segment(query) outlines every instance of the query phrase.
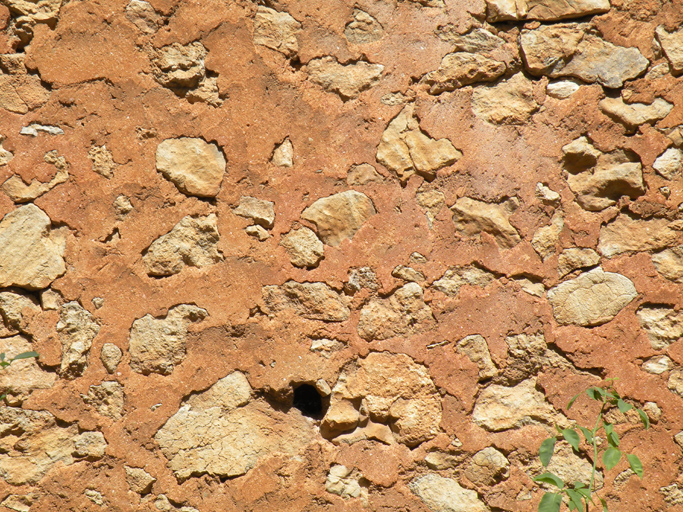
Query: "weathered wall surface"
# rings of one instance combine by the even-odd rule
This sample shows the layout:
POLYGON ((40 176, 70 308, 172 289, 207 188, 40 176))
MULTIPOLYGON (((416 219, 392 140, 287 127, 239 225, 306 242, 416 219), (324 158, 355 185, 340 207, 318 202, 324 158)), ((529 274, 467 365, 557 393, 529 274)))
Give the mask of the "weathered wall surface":
MULTIPOLYGON (((677 510, 683 506, 680 435, 683 425, 683 266, 682 87, 683 3, 648 0, 319 0, 250 2, 246 0, 0 0, 0 349, 8 355, 35 349, 41 358, 18 362, 0 376, 0 386, 12 390, 0 414, 0 508, 18 511, 462 511, 535 511, 542 492, 531 479, 542 470, 536 452, 554 423, 586 422, 596 411, 583 402, 567 412, 570 396, 611 376, 628 401, 646 410, 654 426, 645 432, 636 418, 610 411, 625 450, 638 454, 647 472, 642 482, 623 461, 603 483, 613 510, 677 510)), ((565 478, 586 479, 589 463, 562 447, 552 469, 565 478)))

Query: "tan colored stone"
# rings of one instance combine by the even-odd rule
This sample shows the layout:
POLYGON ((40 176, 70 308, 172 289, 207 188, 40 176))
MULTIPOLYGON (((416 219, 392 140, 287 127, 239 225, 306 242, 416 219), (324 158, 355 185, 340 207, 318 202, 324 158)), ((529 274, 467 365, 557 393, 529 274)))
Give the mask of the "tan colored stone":
POLYGON ((197 88, 205 76, 204 60, 208 52, 201 43, 196 42, 185 45, 176 42, 152 51, 151 57, 152 73, 157 82, 166 87, 180 91, 197 88))
POLYGON ((96 460, 101 458, 105 455, 106 449, 108 445, 102 433, 100 432, 84 432, 77 436, 74 441, 74 455, 78 457, 92 460, 96 460))
POLYGON ((672 32, 667 31, 664 26, 659 25, 655 31, 655 36, 661 47, 671 67, 675 73, 679 73, 683 71, 683 29, 679 29, 672 32))
POLYGON ((191 103, 201 102, 216 107, 221 106, 224 101, 219 90, 217 77, 207 77, 209 76, 203 78, 196 88, 192 89, 186 91, 184 97, 191 103))
POLYGON ((10 510, 17 512, 29 512, 31 507, 38 497, 39 496, 35 493, 27 495, 21 495, 11 494, 6 497, 0 504, 0 506, 4 507, 10 510))
POLYGON ((116 369, 122 358, 123 354, 119 347, 112 343, 105 343, 102 348, 100 357, 103 364, 108 373, 112 374, 116 369))
POLYGON ((493 485, 498 481, 507 478, 509 474, 510 463, 504 455, 499 451, 492 447, 488 447, 477 452, 472 458, 464 473, 467 478, 476 485, 489 486, 493 485))
POLYGON ((369 183, 380 183, 384 181, 384 177, 378 173, 372 165, 364 163, 365 164, 354 165, 349 168, 347 175, 347 185, 354 186, 365 185, 369 183))
POLYGON ((218 194, 226 167, 226 160, 219 148, 215 144, 206 142, 202 139, 182 137, 175 139, 168 139, 159 144, 156 153, 156 168, 181 191, 187 195, 202 197, 214 197, 218 194))
POLYGON ((355 234, 368 219, 377 213, 372 200, 362 193, 352 190, 339 193, 326 197, 317 200, 302 212, 301 217, 306 220, 315 224, 317 233, 321 240, 326 244, 332 246, 339 246, 344 239, 352 239, 355 234))
MULTIPOLYGON (((55 373, 44 371, 39 367, 35 358, 16 361, 0 372, 0 394, 7 393, 12 395, 14 399, 24 399, 36 389, 50 389, 54 384, 57 377, 55 373)), ((0 353, 4 353, 7 360, 11 360, 16 355, 33 350, 32 346, 24 336, 18 335, 0 338, 0 353)))
POLYGON ((465 34, 460 34, 453 25, 439 26, 436 32, 439 39, 452 45, 454 52, 480 53, 490 53, 500 48, 505 44, 504 40, 485 29, 481 28, 475 28, 465 34))
POLYGON ((268 47, 281 53, 288 57, 294 56, 298 51, 298 46, 297 35, 301 30, 301 24, 286 12, 279 12, 267 7, 259 6, 254 21, 254 34, 253 38, 254 44, 268 47))
MULTIPOLYGON (((654 251, 663 249, 676 243, 679 237, 679 233, 683 228, 683 221, 672 221, 662 218, 653 218, 645 220, 634 218, 626 214, 621 214, 615 220, 601 228, 598 246, 599 252, 605 257, 611 257, 624 253, 654 251)), ((665 257, 657 255, 652 258, 661 262, 674 254, 667 253, 665 257)))
POLYGON ((271 160, 273 164, 280 167, 291 168, 293 165, 293 158, 294 152, 293 145, 289 137, 286 137, 283 142, 275 147, 271 160))
POLYGON ((353 430, 358 426, 360 418, 360 413, 351 402, 344 400, 334 402, 329 408, 321 424, 322 433, 326 437, 334 437, 346 431, 353 430))
MULTIPOLYGON (((559 477, 565 482, 579 482, 583 483, 587 486, 590 484, 592 471, 592 464, 587 460, 575 454, 569 444, 565 442, 558 442, 555 448, 555 452, 547 468, 541 466, 540 461, 534 463, 531 467, 529 472, 534 476, 546 472, 551 472, 559 477)), ((595 474, 594 488, 600 490, 604 484, 604 478, 601 471, 597 470, 595 474)), ((554 487, 548 486, 548 490, 555 489, 554 487)))
POLYGON ((624 276, 616 273, 604 272, 601 268, 597 268, 564 282, 549 290, 547 295, 557 322, 561 324, 572 324, 586 327, 600 325, 611 320, 638 295, 632 282, 624 276))
POLYGON ((526 123, 534 112, 538 110, 539 106, 534 98, 533 91, 533 83, 521 73, 517 73, 507 80, 503 80, 494 85, 473 87, 471 102, 472 112, 481 119, 491 124, 511 124, 516 125, 526 123))
POLYGON ((573 371, 573 365, 563 357, 548 348, 543 333, 529 334, 523 333, 508 336, 504 339, 507 345, 507 361, 505 367, 500 371, 502 379, 498 381, 510 385, 520 382, 536 374, 543 369, 558 368, 573 371))
POLYGON ((27 296, 11 291, 0 292, 0 331, 0 338, 11 336, 21 333, 30 334, 29 323, 32 317, 40 313, 40 309, 35 300, 27 296))
POLYGON ((669 390, 678 395, 683 397, 683 370, 677 369, 671 372, 668 379, 667 384, 669 390))
MULTIPOLYGON (((359 483, 360 474, 352 468, 350 469, 342 465, 335 464, 329 470, 325 484, 325 488, 327 492, 338 495, 345 499, 352 498, 358 498, 362 494, 363 490, 359 483)), ((367 489, 364 493, 367 494, 367 489)))
POLYGON ((448 454, 442 452, 434 451, 427 454, 424 459, 427 467, 433 470, 443 470, 452 469, 458 466, 462 458, 454 455, 448 454))
POLYGON ((262 294, 265 307, 267 313, 276 313, 288 309, 292 309, 299 315, 312 320, 320 320, 328 322, 341 322, 347 320, 350 314, 345 298, 330 288, 327 284, 318 282, 314 283, 300 283, 292 281, 288 281, 280 286, 272 285, 262 287, 262 294))
POLYGON ((374 298, 362 308, 358 323, 358 333, 363 339, 370 340, 376 339, 380 340, 394 337, 414 334, 434 327, 436 323, 429 307, 423 300, 423 290, 417 283, 411 282, 401 287, 389 297, 385 299, 379 298, 374 298))
POLYGON ((311 60, 307 65, 307 70, 310 80, 320 86, 326 91, 338 94, 344 101, 358 97, 360 93, 370 88, 378 83, 384 69, 382 65, 359 61, 355 63, 346 65, 340 64, 334 57, 327 56, 311 60))
POLYGON ((204 217, 198 217, 186 216, 168 233, 156 239, 144 253, 143 258, 147 274, 151 276, 167 276, 179 273, 186 266, 201 268, 215 264, 224 259, 217 247, 219 240, 216 215, 211 214, 204 217))
POLYGON ((353 44, 368 44, 379 40, 383 37, 384 31, 382 25, 372 16, 366 12, 355 7, 353 13, 353 19, 345 27, 344 34, 347 40, 353 44))
POLYGON ((118 220, 122 220, 127 214, 131 212, 134 208, 130 200, 127 196, 123 195, 118 195, 113 204, 114 209, 118 220))
POLYGON ((568 18, 578 18, 588 15, 606 12, 610 9, 609 0, 486 0, 487 6, 487 20, 491 22, 509 20, 534 19, 545 21, 555 21, 568 18))
POLYGON ((491 358, 487 342, 483 336, 479 335, 469 335, 459 341, 456 346, 457 352, 465 355, 474 363, 479 367, 479 379, 482 380, 494 377, 499 373, 491 358))
MULTIPOLYGON (((106 145, 98 146, 92 145, 88 153, 88 157, 92 163, 92 170, 95 172, 108 179, 112 178, 115 170, 117 166, 113 159, 111 151, 106 148, 106 145)), ((138 2, 141 3, 148 3, 146 2, 138 2)))
POLYGON ((681 173, 681 166, 683 158, 683 152, 677 148, 669 148, 664 152, 654 162, 652 167, 663 177, 668 180, 676 179, 681 173))
POLYGON ((62 346, 62 358, 59 374, 64 378, 71 379, 81 376, 87 367, 90 349, 93 341, 101 328, 91 313, 83 308, 78 302, 73 301, 63 305, 60 309, 60 317, 56 327, 62 346))
POLYGON ((180 304, 169 309, 166 317, 158 318, 148 315, 134 321, 131 328, 129 342, 130 364, 132 371, 146 375, 153 373, 167 375, 172 373, 175 366, 182 362, 186 353, 186 343, 187 327, 192 323, 201 321, 208 316, 206 310, 190 304, 180 304))
POLYGON ((3 147, 3 141, 7 138, 0 134, 0 166, 6 165, 13 159, 14 155, 8 150, 3 147))
POLYGON ((420 130, 419 121, 414 111, 415 107, 413 103, 409 103, 403 109, 389 124, 382 135, 376 154, 377 161, 396 174, 402 180, 406 180, 416 172, 428 176, 432 176, 440 169, 454 163, 462 157, 462 153, 456 149, 448 139, 433 139, 420 130))
POLYGON ((430 228, 432 228, 438 214, 441 209, 445 204, 445 195, 440 190, 425 190, 419 189, 416 195, 416 201, 418 205, 425 209, 430 228))
POLYGON ((587 248, 568 248, 561 253, 558 259, 558 274, 563 277, 573 271, 598 265, 600 257, 593 249, 587 248))
POLYGON ((26 135, 30 136, 37 137, 40 132, 50 135, 63 135, 64 131, 58 126, 50 125, 44 125, 37 123, 32 123, 27 126, 21 128, 20 133, 22 135, 26 135))
POLYGON ((0 70, 0 108, 19 114, 24 114, 41 106, 49 100, 50 95, 50 91, 43 87, 39 76, 32 74, 28 74, 22 63, 20 72, 16 74, 3 74, 0 70))
POLYGON ((449 296, 454 297, 458 295, 460 288, 464 285, 484 287, 491 283, 494 279, 494 275, 473 265, 461 267, 454 267, 447 270, 442 277, 432 283, 431 287, 449 296))
POLYGON ((401 279, 407 282, 411 282, 420 283, 424 282, 426 278, 423 272, 414 269, 403 265, 397 265, 392 271, 391 275, 397 279, 401 279))
POLYGON ((248 196, 241 196, 239 205, 233 210, 233 213, 239 216, 252 220, 257 224, 265 228, 269 229, 273 227, 275 218, 274 203, 270 201, 263 200, 248 196))
POLYGON ((153 34, 158 30, 161 18, 155 11, 151 4, 143 0, 131 0, 125 10, 126 18, 145 34, 153 34))
POLYGON ((54 20, 58 17, 62 2, 62 0, 3 0, 3 4, 7 5, 12 11, 23 16, 27 16, 35 21, 46 22, 54 20))
POLYGON ((124 401, 125 397, 122 385, 115 381, 105 381, 98 385, 91 385, 87 395, 81 395, 85 403, 93 406, 99 414, 110 418, 115 421, 120 420, 123 416, 124 401))
POLYGON ((148 494, 152 489, 153 484, 156 482, 156 478, 152 476, 143 469, 134 467, 124 466, 126 477, 126 481, 129 487, 132 491, 142 495, 148 494))
POLYGON ((653 263, 658 273, 665 277, 665 278, 678 283, 683 283, 683 247, 681 245, 662 251, 653 255, 652 258, 653 263))
POLYGON ((667 486, 660 487, 659 491, 667 505, 672 506, 683 505, 683 490, 679 488, 677 482, 667 486))
POLYGON ((245 228, 245 232, 249 235, 256 238, 260 241, 265 241, 271 236, 262 226, 258 225, 252 225, 245 228))
POLYGON ((554 191, 547 186, 543 183, 539 182, 536 186, 535 193, 536 197, 544 203, 549 205, 556 206, 560 204, 561 198, 560 194, 554 191))
POLYGON ((641 125, 655 122, 666 117, 673 108, 672 104, 660 98, 656 98, 653 103, 649 104, 638 103, 626 104, 620 96, 619 98, 605 98, 599 102, 599 107, 606 115, 623 124, 629 129, 635 129, 641 125))
POLYGON ((0 222, 0 288, 14 286, 32 289, 46 288, 52 281, 66 272, 66 266, 63 258, 65 249, 65 234, 63 230, 51 230, 51 219, 39 208, 32 203, 9 212, 0 222))
POLYGON ((653 357, 643 362, 642 369, 648 373, 658 375, 659 375, 674 368, 674 362, 667 356, 663 355, 653 357))
POLYGON ((463 52, 449 53, 443 58, 438 69, 425 75, 421 81, 429 86, 429 93, 435 95, 460 88, 464 86, 482 82, 493 82, 506 72, 506 64, 496 60, 479 54, 463 52))
POLYGON ((460 486, 456 480, 449 478, 443 477, 437 474, 430 473, 425 475, 417 477, 410 482, 409 486, 412 492, 416 494, 427 506, 433 512, 489 512, 490 508, 482 501, 480 500, 476 491, 466 489, 460 486))
POLYGON ((532 239, 531 244, 534 249, 541 257, 544 261, 553 254, 555 253, 556 247, 559 243, 559 236, 564 227, 564 218, 561 212, 557 212, 553 217, 550 225, 539 228, 534 234, 532 239))
POLYGON ((557 99, 564 99, 568 98, 572 95, 579 90, 581 84, 574 80, 559 80, 561 81, 552 82, 548 83, 546 90, 547 94, 551 97, 557 99))
POLYGON ((289 256, 291 264, 295 266, 311 268, 316 267, 324 256, 324 248, 323 244, 318 238, 313 231, 306 227, 302 227, 291 231, 282 236, 280 243, 286 250, 289 256))
POLYGON ((516 198, 509 199, 503 203, 488 203, 467 197, 461 197, 451 208, 453 215, 453 221, 458 232, 465 236, 475 236, 485 232, 493 236, 500 247, 508 249, 518 244, 521 240, 519 233, 509 222, 509 218, 519 205, 516 198))
POLYGON ((49 181, 44 183, 34 178, 27 186, 19 175, 14 175, 4 182, 0 188, 14 203, 25 203, 33 200, 48 192, 56 186, 67 181, 69 177, 68 169, 69 165, 64 157, 60 157, 55 149, 45 154, 44 159, 46 163, 52 164, 56 167, 57 171, 54 177, 49 181))
POLYGON ((677 311, 672 308, 659 306, 641 306, 636 313, 641 326, 646 332, 650 341, 652 348, 656 350, 662 350, 683 337, 683 312, 677 311))

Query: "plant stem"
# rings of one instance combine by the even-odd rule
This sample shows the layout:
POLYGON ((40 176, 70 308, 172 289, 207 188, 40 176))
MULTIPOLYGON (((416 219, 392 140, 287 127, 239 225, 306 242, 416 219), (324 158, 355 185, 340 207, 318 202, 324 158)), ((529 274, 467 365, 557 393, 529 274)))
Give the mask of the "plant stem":
MULTIPOLYGON (((603 399, 602 407, 598 415, 594 429, 592 431, 593 458, 593 462, 590 482, 589 487, 589 493, 592 494, 594 485, 596 468, 598 456, 597 439, 597 433, 601 426, 602 420, 602 416, 606 403, 605 399, 603 399)), ((589 507, 588 500, 586 500, 586 512, 589 512, 589 507)))

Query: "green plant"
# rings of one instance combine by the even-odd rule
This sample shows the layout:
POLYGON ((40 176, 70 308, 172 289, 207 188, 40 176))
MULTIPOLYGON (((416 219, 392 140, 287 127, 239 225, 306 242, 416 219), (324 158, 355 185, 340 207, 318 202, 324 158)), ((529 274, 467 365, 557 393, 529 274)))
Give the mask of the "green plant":
MULTIPOLYGON (((4 369, 10 366, 13 362, 18 360, 38 357, 39 355, 38 353, 31 351, 27 352, 24 352, 17 355, 10 359, 6 359, 6 353, 0 353, 0 369, 4 369)), ((4 400, 7 395, 7 392, 0 394, 0 400, 4 400)))
MULTIPOLYGON (((546 492, 541 499, 538 512, 558 512, 566 495, 569 510, 589 512, 589 504, 595 505, 594 496, 599 499, 603 512, 609 511, 605 499, 597 495, 594 487, 597 463, 600 452, 603 465, 606 470, 611 470, 618 464, 622 455, 619 437, 612 424, 605 420, 604 415, 610 407, 617 407, 623 414, 632 409, 636 410, 645 428, 649 429, 649 418, 644 411, 624 401, 614 388, 614 379, 607 379, 605 387, 592 386, 585 390, 588 397, 601 403, 601 408, 593 428, 591 429, 581 426, 562 429, 556 425, 557 435, 544 440, 540 448, 540 459, 544 467, 548 466, 554 453, 555 444, 559 438, 564 439, 577 454, 581 452, 581 437, 577 429, 582 433, 588 448, 582 450, 592 461, 592 470, 589 485, 581 482, 565 483, 562 479, 550 472, 546 472, 534 478, 534 481, 549 484, 559 488, 554 492, 546 492), (607 443, 602 442, 601 431, 607 443)), ((632 471, 642 479, 644 466, 635 454, 626 455, 632 471)), ((583 391, 571 399, 568 405, 568 410, 583 393, 583 391)))

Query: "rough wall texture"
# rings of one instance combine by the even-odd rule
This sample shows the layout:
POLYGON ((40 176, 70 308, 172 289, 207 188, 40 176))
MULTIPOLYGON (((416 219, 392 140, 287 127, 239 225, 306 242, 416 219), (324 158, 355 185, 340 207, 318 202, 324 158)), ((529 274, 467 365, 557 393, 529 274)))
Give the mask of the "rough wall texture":
MULTIPOLYGON (((683 2, 659 0, 129 0, 0 0, 0 349, 8 355, 35 349, 40 359, 20 361, 0 375, 0 387, 10 390, 7 407, 0 408, 0 508, 17 511, 467 511, 535 511, 542 492, 530 479, 542 470, 536 452, 553 425, 587 421, 596 411, 583 403, 567 412, 569 397, 604 377, 615 377, 623 396, 649 413, 653 428, 645 432, 635 418, 610 411, 625 448, 641 457, 647 473, 643 482, 623 462, 599 484, 615 511, 680 510, 683 506, 682 445, 683 415, 683 187, 683 82, 683 2)), ((591 463, 561 446, 551 469, 564 478, 585 479, 591 463)))

